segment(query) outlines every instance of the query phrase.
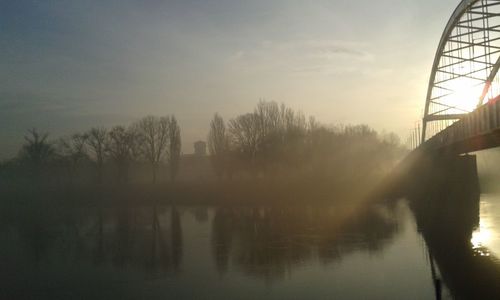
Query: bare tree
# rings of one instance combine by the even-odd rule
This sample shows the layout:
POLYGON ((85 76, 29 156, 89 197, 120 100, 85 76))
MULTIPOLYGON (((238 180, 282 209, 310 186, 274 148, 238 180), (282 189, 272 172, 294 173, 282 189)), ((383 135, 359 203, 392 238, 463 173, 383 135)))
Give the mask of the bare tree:
POLYGON ((282 118, 279 105, 275 102, 260 101, 255 109, 254 113, 258 121, 258 133, 259 139, 263 139, 269 135, 278 131, 283 127, 282 118))
POLYGON ((39 173, 42 166, 48 163, 49 160, 53 157, 54 153, 54 149, 51 143, 47 141, 48 137, 48 133, 41 134, 34 128, 28 131, 28 135, 24 136, 25 143, 22 147, 19 154, 20 160, 28 164, 28 166, 32 168, 36 175, 39 173))
POLYGON ((262 171, 273 170, 275 166, 288 167, 292 165, 298 166, 298 163, 302 161, 305 150, 307 130, 307 124, 305 116, 302 113, 294 111, 283 104, 279 105, 275 102, 260 101, 252 114, 251 112, 237 117, 229 122, 229 132, 231 145, 239 155, 241 160, 247 163, 252 171, 262 171))
POLYGON ((69 181, 72 182, 78 168, 84 160, 88 158, 86 150, 86 144, 87 136, 83 134, 76 133, 68 138, 62 138, 57 141, 57 152, 59 157, 59 161, 61 162, 63 167, 66 169, 69 181))
POLYGON ((248 114, 241 115, 229 121, 229 130, 231 142, 235 147, 235 149, 242 158, 252 164, 255 162, 256 156, 259 149, 259 120, 257 115, 253 113, 246 113, 248 114))
POLYGON ((226 127, 223 119, 220 115, 216 113, 210 123, 210 130, 207 138, 209 151, 214 169, 216 175, 220 177, 224 172, 226 168, 226 162, 228 158, 229 152, 229 142, 228 137, 226 131, 226 127))
POLYGON ((169 168, 170 177, 173 182, 178 173, 180 164, 181 141, 180 128, 175 117, 176 116, 171 116, 169 120, 169 127, 168 125, 169 132, 168 136, 169 138, 169 142, 167 152, 167 161, 169 168))
POLYGON ((106 146, 108 142, 108 134, 106 128, 91 128, 86 134, 87 137, 86 141, 87 147, 93 160, 95 161, 97 169, 97 179, 98 183, 102 183, 103 171, 104 162, 106 153, 106 146))
POLYGON ((169 142, 169 118, 167 117, 146 116, 137 123, 136 122, 136 127, 141 137, 141 143, 142 141, 141 150, 145 157, 151 165, 152 168, 153 182, 156 182, 158 168, 169 142))
POLYGON ((136 132, 130 128, 128 129, 122 126, 115 126, 110 130, 109 135, 109 141, 106 148, 107 152, 116 164, 118 168, 118 175, 120 181, 126 181, 128 178, 128 174, 130 163, 137 157, 138 153, 137 140, 136 136, 137 136, 136 132))
POLYGON ((76 164, 78 162, 87 157, 86 146, 87 135, 77 133, 72 135, 68 138, 61 138, 57 143, 58 148, 58 152, 60 155, 65 157, 76 164))

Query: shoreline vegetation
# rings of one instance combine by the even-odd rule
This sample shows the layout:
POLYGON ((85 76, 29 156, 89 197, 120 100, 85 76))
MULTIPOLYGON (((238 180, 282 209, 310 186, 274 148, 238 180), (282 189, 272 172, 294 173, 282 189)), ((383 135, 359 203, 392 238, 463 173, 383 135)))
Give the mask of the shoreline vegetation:
POLYGON ((210 124, 207 137, 209 155, 181 155, 181 129, 175 116, 147 116, 128 126, 116 126, 110 129, 96 127, 84 132, 54 140, 34 129, 29 131, 17 157, 0 164, 0 187, 5 198, 13 202, 34 201, 45 203, 93 204, 262 204, 285 203, 308 204, 317 202, 352 203, 362 201, 378 191, 384 179, 406 152, 395 133, 378 133, 367 125, 325 126, 282 104, 260 101, 253 112, 240 115, 226 122, 216 113, 210 124))

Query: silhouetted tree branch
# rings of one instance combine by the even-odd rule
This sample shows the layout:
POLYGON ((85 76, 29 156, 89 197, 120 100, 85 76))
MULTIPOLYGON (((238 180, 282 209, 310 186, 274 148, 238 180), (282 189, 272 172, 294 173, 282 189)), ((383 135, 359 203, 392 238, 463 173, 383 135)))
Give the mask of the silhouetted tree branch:
POLYGON ((169 144, 169 127, 170 123, 168 117, 164 117, 146 116, 135 124, 141 140, 141 149, 147 161, 151 164, 152 170, 153 182, 156 182, 158 167, 166 151, 169 144))
POLYGON ((103 167, 105 159, 106 153, 106 148, 109 141, 108 131, 104 128, 99 128, 95 127, 90 129, 86 134, 87 138, 86 140, 86 144, 91 156, 96 163, 97 171, 97 180, 100 185, 102 183, 103 171, 103 167))
POLYGON ((109 142, 107 145, 106 150, 110 157, 116 164, 118 168, 118 173, 119 181, 124 182, 128 180, 128 173, 131 162, 137 158, 139 153, 138 148, 137 137, 137 133, 131 128, 126 129, 125 127, 121 126, 115 126, 110 130, 109 135, 109 142))
POLYGON ((42 167, 46 165, 54 156, 55 151, 51 143, 47 141, 48 137, 48 133, 41 134, 34 128, 29 130, 28 129, 28 134, 24 137, 25 141, 19 153, 19 157, 22 163, 26 163, 33 173, 33 175, 38 176, 40 172, 42 167))
POLYGON ((210 130, 207 138, 208 142, 209 154, 211 155, 211 159, 214 170, 217 176, 222 176, 224 172, 227 172, 227 165, 228 161, 227 160, 229 153, 229 140, 227 135, 224 121, 222 117, 216 113, 213 118, 210 124, 210 130))
POLYGON ((181 146, 181 141, 180 128, 175 117, 176 116, 170 116, 168 128, 169 129, 168 134, 169 142, 167 154, 167 162, 168 164, 170 177, 173 182, 178 174, 180 164, 181 146))

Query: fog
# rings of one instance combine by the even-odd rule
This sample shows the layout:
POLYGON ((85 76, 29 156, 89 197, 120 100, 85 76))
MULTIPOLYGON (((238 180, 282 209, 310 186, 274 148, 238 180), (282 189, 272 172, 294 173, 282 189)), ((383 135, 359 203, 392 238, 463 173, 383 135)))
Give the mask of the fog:
POLYGON ((466 153, 498 145, 498 97, 492 94, 498 83, 496 58, 498 34, 495 11, 500 1, 461 1, 464 12, 434 61, 435 47, 457 1, 306 1, 135 1, 131 0, 47 1, 0 1, 0 279, 0 299, 495 299, 500 295, 500 215, 499 154, 495 149, 466 153), (456 84, 463 77, 484 84, 481 108, 469 115, 461 114, 460 104, 477 102, 465 85, 456 84), (420 136, 427 122, 431 132, 420 136), (459 119, 449 131, 444 128, 459 119), (439 85, 450 80, 450 88, 439 85))
POLYGON ((109 128, 97 127, 65 137, 52 139, 48 133, 41 133, 35 129, 28 131, 23 144, 17 156, 1 165, 2 187, 17 192, 19 188, 64 189, 76 194, 83 190, 102 189, 156 191, 158 198, 170 198, 167 189, 172 189, 181 199, 184 190, 188 195, 203 194, 203 199, 191 198, 189 202, 204 201, 209 198, 231 198, 224 193, 240 199, 254 197, 258 199, 276 197, 275 201, 290 197, 306 203, 320 198, 324 200, 337 196, 348 197, 366 197, 376 184, 381 182, 406 152, 395 134, 380 134, 366 125, 325 126, 299 112, 292 110, 284 104, 263 101, 258 103, 254 111, 234 117, 226 122, 217 114, 207 126, 207 143, 200 140, 196 154, 182 155, 181 148, 182 131, 174 116, 147 116, 129 125, 119 125, 109 128))

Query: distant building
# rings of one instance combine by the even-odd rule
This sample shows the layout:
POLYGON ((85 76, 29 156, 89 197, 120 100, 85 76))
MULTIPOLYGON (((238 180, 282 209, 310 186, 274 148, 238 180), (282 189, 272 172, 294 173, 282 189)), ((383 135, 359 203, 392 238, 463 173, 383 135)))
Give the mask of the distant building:
POLYGON ((194 143, 194 155, 197 156, 206 156, 206 143, 203 141, 198 141, 194 143))

